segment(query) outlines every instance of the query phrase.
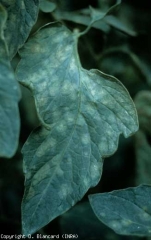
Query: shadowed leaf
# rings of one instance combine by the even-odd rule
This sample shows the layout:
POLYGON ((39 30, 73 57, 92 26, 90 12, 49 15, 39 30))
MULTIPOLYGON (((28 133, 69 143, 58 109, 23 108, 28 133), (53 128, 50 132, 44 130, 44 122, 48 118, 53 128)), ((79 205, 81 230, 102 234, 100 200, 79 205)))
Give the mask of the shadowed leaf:
POLYGON ((135 98, 135 101, 138 112, 140 127, 140 128, 135 137, 135 141, 136 161, 136 183, 138 184, 142 183, 151 184, 151 91, 140 91, 135 98))
POLYGON ((19 119, 18 102, 20 98, 20 93, 18 85, 16 81, 12 70, 9 61, 7 47, 5 43, 4 33, 4 29, 7 17, 7 14, 5 10, 0 3, 0 157, 8 157, 8 158, 13 156, 17 148, 19 135, 19 126, 20 128, 19 119))
MULTIPOLYGON (((71 21, 75 23, 81 24, 86 26, 90 25, 91 19, 92 18, 88 15, 81 14, 81 12, 80 11, 70 12, 65 12, 57 10, 53 14, 56 19, 60 20, 64 20, 71 21)), ((98 29, 107 33, 109 32, 110 28, 106 23, 102 21, 95 22, 92 26, 94 28, 98 29)))
POLYGON ((33 93, 39 118, 43 126, 37 129, 32 133, 23 147, 24 161, 24 170, 26 178, 26 188, 22 206, 23 226, 23 230, 24 234, 32 233, 45 225, 53 219, 66 211, 78 201, 82 198, 89 188, 95 186, 99 181, 101 177, 103 158, 112 154, 117 150, 119 136, 122 132, 126 138, 138 129, 137 116, 134 105, 128 93, 121 83, 116 78, 107 75, 95 69, 88 71, 82 68, 77 51, 77 37, 76 33, 72 33, 65 27, 61 25, 54 24, 42 29, 33 36, 20 52, 21 60, 17 69, 17 75, 20 82, 29 88, 33 93))
POLYGON ((6 41, 8 46, 9 54, 10 58, 12 59, 20 47, 22 47, 24 43, 28 37, 32 27, 33 27, 37 18, 39 0, 8 0, 0 0, 1 4, 5 7, 8 13, 8 18, 6 23, 5 36, 6 41))
POLYGON ((114 5, 107 10, 108 11, 103 12, 98 9, 96 9, 90 6, 90 13, 92 24, 97 21, 102 20, 106 15, 110 14, 115 11, 120 4, 121 4, 121 0, 117 0, 115 5, 114 5))
POLYGON ((120 6, 121 2, 121 0, 117 0, 116 3, 116 4, 104 11, 99 10, 101 9, 96 9, 90 6, 89 8, 83 9, 78 11, 70 12, 60 11, 58 10, 53 13, 54 17, 59 20, 64 20, 71 21, 76 23, 81 24, 98 29, 103 31, 107 33, 110 31, 110 26, 115 28, 116 29, 127 34, 131 36, 136 36, 137 34, 134 30, 130 29, 120 20, 116 17, 110 14, 112 14, 120 6))
POLYGON ((51 12, 55 10, 56 6, 56 4, 47 0, 40 0, 40 6, 39 6, 41 11, 45 12, 48 13, 46 12, 51 12))
POLYGON ((134 37, 137 36, 137 32, 134 30, 130 28, 119 19, 116 17, 112 15, 109 15, 104 18, 104 22, 110 26, 113 27, 118 30, 129 35, 134 37))
POLYGON ((89 200, 92 208, 95 214, 99 219, 101 221, 116 232, 116 233, 124 235, 147 236, 151 236, 151 186, 147 185, 141 185, 138 187, 115 191, 107 193, 89 195, 89 200))

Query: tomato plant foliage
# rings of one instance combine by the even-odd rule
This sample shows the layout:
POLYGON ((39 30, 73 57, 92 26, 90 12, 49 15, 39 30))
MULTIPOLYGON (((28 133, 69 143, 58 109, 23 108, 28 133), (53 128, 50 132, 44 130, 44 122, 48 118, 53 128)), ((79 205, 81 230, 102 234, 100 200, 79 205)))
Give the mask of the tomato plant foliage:
POLYGON ((90 195, 89 198, 92 207, 96 215, 102 222, 106 224, 116 232, 119 234, 126 235, 151 236, 151 203, 147 201, 150 199, 150 185, 141 185, 138 187, 115 191, 108 193, 90 195), (102 208, 103 205, 103 210, 102 208))
MULTIPOLYGON (((79 38, 87 33, 91 27, 96 27, 97 22, 101 22, 110 28, 111 22, 108 17, 118 8, 121 1, 117 1, 114 6, 104 11, 90 7, 83 12, 84 24, 88 26, 83 32, 77 29, 70 30, 65 24, 58 22, 49 23, 39 29, 33 35, 29 36, 32 27, 36 21, 39 8, 39 2, 35 0, 13 1, 2 1, 0 7, 0 86, 0 134, 0 156, 5 157, 13 156, 17 148, 19 132, 19 125, 18 102, 20 98, 20 92, 18 82, 30 90, 34 98, 37 114, 41 125, 33 130, 22 148, 23 158, 23 169, 25 176, 25 191, 22 203, 22 224, 23 234, 28 235, 36 232, 58 216, 66 212, 82 198, 90 188, 96 186, 100 180, 103 168, 104 159, 115 153, 118 147, 119 135, 123 134, 126 138, 138 131, 138 122, 136 108, 128 92, 124 86, 118 79, 99 70, 95 69, 88 70, 82 67, 78 51, 79 38), (10 61, 15 55, 18 51, 20 59, 15 76, 10 64, 10 61)), ((143 185, 138 188, 133 188, 111 193, 90 195, 89 199, 93 210, 100 220, 120 234, 131 235, 150 235, 150 206, 147 201, 142 204, 144 195, 147 200, 151 190, 149 186, 143 185), (130 212, 135 212, 138 221, 134 222, 130 212), (139 221, 139 215, 144 211, 144 220, 139 221), (125 204, 125 208, 121 211, 121 204, 125 204), (127 213, 123 210, 132 209, 127 213), (146 224, 142 224, 146 220, 146 224)), ((62 12, 58 10, 56 1, 40 1, 40 9, 44 12, 53 12, 53 17, 62 20, 62 12)), ((136 34, 128 30, 115 21, 115 27, 132 35, 136 34)), ((71 15, 66 12, 66 16, 71 15)))
POLYGON ((103 158, 114 153, 117 147, 119 134, 123 132, 126 137, 137 130, 137 119, 134 106, 126 90, 118 80, 110 76, 104 74, 97 70, 92 70, 88 71, 83 69, 79 61, 77 50, 77 37, 76 33, 71 33, 66 27, 53 24, 52 25, 40 30, 24 47, 20 52, 21 60, 17 69, 17 76, 19 80, 33 91, 39 118, 44 126, 32 133, 23 148, 24 156, 24 168, 27 178, 27 187, 23 202, 23 218, 25 229, 30 226, 32 232, 35 227, 45 224, 68 209, 81 199, 89 188, 96 185, 101 177, 103 158), (44 215, 44 218, 38 217, 40 208, 44 215), (35 226, 37 221, 39 225, 35 226))
POLYGON ((11 59, 17 52, 18 48, 20 48, 24 43, 28 37, 29 34, 31 29, 37 18, 38 8, 38 0, 19 0, 13 1, 1 0, 0 3, 4 6, 8 13, 8 16, 5 27, 5 37, 9 51, 9 55, 11 59))
POLYGON ((1 53, 0 62, 0 136, 1 134, 0 141, 0 156, 3 157, 11 157, 15 153, 18 143, 20 120, 19 122, 19 117, 18 102, 20 98, 20 91, 12 69, 9 60, 9 55, 7 46, 5 42, 4 31, 4 29, 7 17, 7 13, 4 8, 0 5, 0 55, 1 53))

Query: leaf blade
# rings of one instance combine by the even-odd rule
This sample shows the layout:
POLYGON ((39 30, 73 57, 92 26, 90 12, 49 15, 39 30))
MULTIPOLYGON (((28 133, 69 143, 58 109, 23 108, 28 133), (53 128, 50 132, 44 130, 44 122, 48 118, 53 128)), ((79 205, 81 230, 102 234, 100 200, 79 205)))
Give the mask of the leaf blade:
POLYGON ((124 235, 147 236, 151 236, 151 214, 150 193, 151 187, 148 185, 141 185, 137 187, 119 190, 107 193, 89 195, 89 200, 92 208, 95 214, 102 222, 113 230, 118 234, 124 235))
POLYGON ((21 83, 29 87, 34 94, 37 111, 43 128, 35 130, 28 139, 23 149, 24 157, 24 170, 26 177, 26 188, 22 206, 23 222, 23 228, 24 234, 34 232, 62 213, 66 211, 78 201, 82 198, 89 188, 96 185, 101 177, 103 161, 103 157, 113 154, 117 148, 119 135, 123 132, 126 137, 127 137, 138 129, 137 120, 137 114, 129 95, 121 83, 116 79, 97 70, 92 70, 88 71, 82 68, 79 59, 77 51, 77 37, 69 31, 66 27, 56 24, 52 24, 47 28, 41 29, 25 46, 20 53, 22 58, 17 70, 17 76, 21 83), (45 212, 44 217, 40 219, 38 210, 45 212), (116 95, 114 100, 110 92, 113 87, 116 95), (32 212, 32 218, 27 216, 29 211, 32 212), (124 104, 125 108, 122 110, 120 104, 124 104), (44 197, 47 193, 47 199, 44 197), (31 210, 31 204, 33 209, 31 210))
POLYGON ((56 4, 47 0, 40 0, 40 5, 39 6, 40 10, 46 13, 53 12, 57 6, 56 5, 56 4))
POLYGON ((39 0, 18 0, 9 2, 6 0, 1 0, 1 4, 4 6, 8 13, 9 17, 6 22, 5 37, 8 47, 10 59, 12 59, 17 52, 20 47, 22 47, 28 37, 31 30, 31 29, 35 23, 37 18, 38 10, 39 0))
POLYGON ((0 86, 0 136, 1 134, 0 141, 0 157, 4 157, 8 158, 12 157, 15 153, 18 145, 19 132, 20 128, 20 122, 19 117, 18 102, 20 99, 20 92, 19 87, 16 81, 12 70, 10 64, 8 56, 8 51, 7 46, 5 43, 4 33, 4 29, 6 22, 7 18, 7 14, 5 10, 1 4, 0 5, 0 86))
POLYGON ((151 154, 150 139, 151 131, 150 126, 150 122, 151 114, 150 116, 151 110, 151 92, 149 91, 141 91, 136 95, 135 99, 135 102, 138 113, 139 119, 140 128, 135 137, 135 143, 136 163, 136 184, 142 184, 140 183, 150 184, 151 182, 151 177, 150 172, 151 174, 150 155, 151 154))

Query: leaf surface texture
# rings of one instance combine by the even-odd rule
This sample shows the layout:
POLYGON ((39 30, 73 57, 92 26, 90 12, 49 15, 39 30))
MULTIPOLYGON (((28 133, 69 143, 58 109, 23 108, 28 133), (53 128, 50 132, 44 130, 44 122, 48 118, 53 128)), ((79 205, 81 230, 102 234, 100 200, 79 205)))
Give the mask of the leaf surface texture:
POLYGON ((17 76, 20 82, 32 90, 34 97, 38 115, 42 125, 33 132, 28 139, 23 148, 24 160, 24 170, 26 178, 26 188, 22 206, 23 226, 23 232, 26 234, 32 233, 45 225, 53 219, 66 211, 78 201, 82 198, 89 188, 95 186, 99 181, 101 177, 103 158, 111 155, 117 150, 119 136, 122 132, 126 138, 137 130, 138 126, 136 110, 128 93, 121 83, 117 79, 107 75, 97 70, 93 69, 89 71, 82 68, 77 51, 77 43, 78 39, 76 34, 69 31, 66 27, 59 24, 51 24, 37 32, 28 42, 20 52, 21 60, 17 69, 17 76))
POLYGON ((9 158, 13 156, 16 151, 18 144, 19 133, 20 127, 19 113, 18 106, 18 102, 20 98, 20 90, 18 85, 15 79, 12 68, 11 68, 8 55, 7 45, 5 44, 4 31, 5 26, 7 18, 7 13, 0 3, 0 157, 5 157, 9 158))
POLYGON ((95 214, 99 219, 101 221, 117 233, 123 235, 147 236, 151 236, 151 186, 147 185, 140 185, 139 187, 131 188, 100 194, 89 195, 90 204, 95 214))
POLYGON ((17 52, 20 47, 22 47, 28 37, 31 30, 37 19, 39 0, 0 0, 0 3, 4 6, 8 13, 8 16, 6 24, 5 33, 5 38, 8 46, 10 58, 11 60, 17 52))

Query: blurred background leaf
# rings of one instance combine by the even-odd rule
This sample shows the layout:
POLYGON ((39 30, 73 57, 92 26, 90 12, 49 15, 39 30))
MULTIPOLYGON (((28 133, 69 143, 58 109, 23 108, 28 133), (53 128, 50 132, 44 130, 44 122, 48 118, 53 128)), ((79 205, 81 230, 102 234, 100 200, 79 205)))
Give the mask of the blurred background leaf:
POLYGON ((138 132, 136 133, 135 138, 136 159, 136 184, 144 183, 151 184, 151 91, 141 91, 136 95, 135 99, 135 103, 137 108, 139 119, 140 128, 138 132))
POLYGON ((151 204, 150 199, 151 185, 140 185, 137 187, 124 189, 105 193, 100 193, 89 195, 89 201, 92 208, 95 214, 102 223, 114 230, 117 234, 129 236, 151 236, 151 204))
POLYGON ((10 59, 12 59, 15 55, 20 47, 22 47, 25 42, 27 39, 31 30, 37 19, 38 12, 39 6, 39 0, 29 0, 31 1, 25 0, 14 0, 16 1, 11 0, 7 1, 8 0, 1 0, 0 2, 6 10, 8 12, 8 16, 6 24, 5 32, 5 36, 8 47, 10 59))
POLYGON ((48 13, 54 11, 56 7, 56 4, 48 0, 40 0, 40 6, 39 6, 41 11, 46 12, 44 13, 48 13))
POLYGON ((18 83, 15 78, 15 76, 10 63, 9 58, 9 54, 7 46, 5 37, 4 36, 4 32, 6 25, 7 20, 8 18, 7 13, 4 7, 0 4, 0 157, 2 157, 11 158, 15 153, 17 149, 20 129, 20 118, 19 114, 18 103, 21 97, 20 90, 18 83))
POLYGON ((78 234, 79 238, 77 239, 81 240, 85 240, 89 239, 92 240, 105 239, 112 240, 110 239, 119 240, 137 240, 137 237, 132 237, 120 236, 103 224, 102 224, 94 214, 89 202, 85 201, 85 202, 78 204, 66 213, 61 216, 59 221, 61 230, 61 234, 68 233, 74 233, 78 234))

